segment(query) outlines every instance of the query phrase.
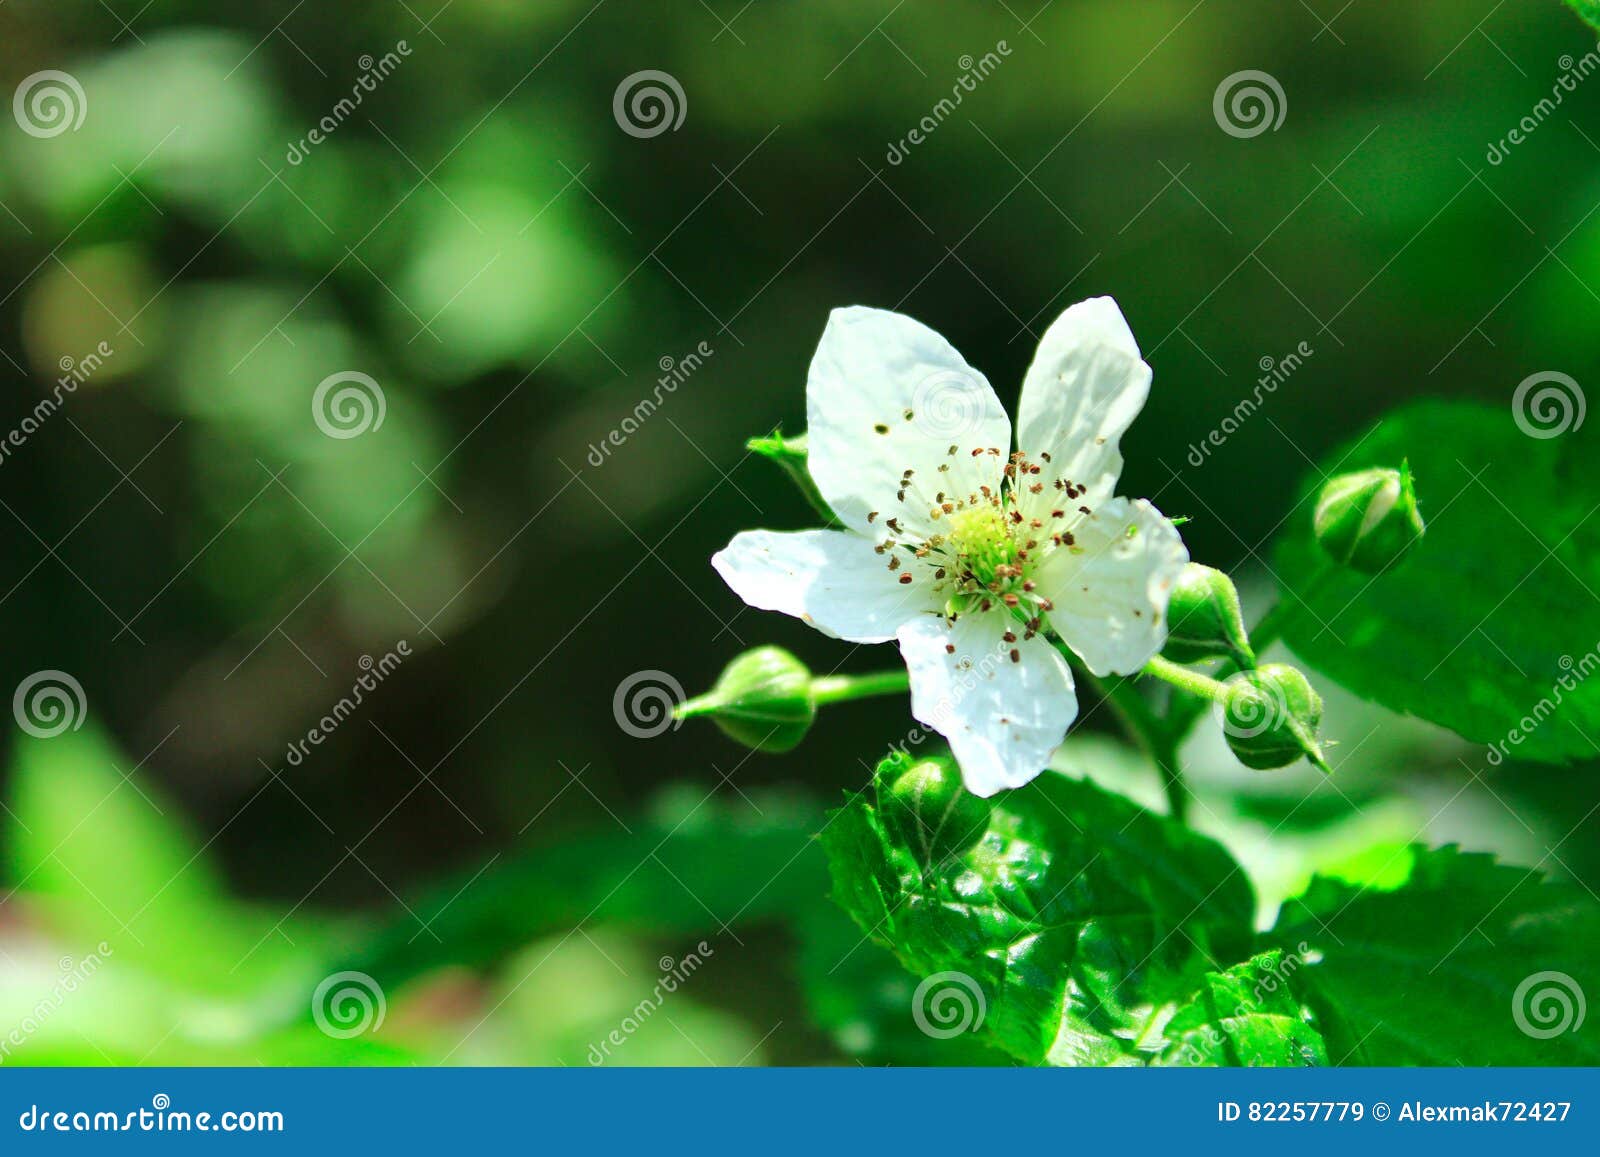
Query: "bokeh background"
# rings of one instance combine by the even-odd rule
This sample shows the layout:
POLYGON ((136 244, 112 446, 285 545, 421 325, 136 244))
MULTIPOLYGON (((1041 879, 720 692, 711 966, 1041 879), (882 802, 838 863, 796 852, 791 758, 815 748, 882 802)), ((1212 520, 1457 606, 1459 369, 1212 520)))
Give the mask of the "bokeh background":
MULTIPOLYGON (((894 660, 739 606, 706 561, 738 528, 808 525, 805 503, 745 438, 803 424, 805 368, 830 308, 854 302, 904 310, 945 333, 1011 402, 1038 335, 1066 303, 1105 292, 1118 298, 1156 371, 1151 403, 1127 440, 1125 490, 1184 516, 1192 554, 1236 575, 1253 616, 1270 604, 1269 547, 1309 466, 1414 396, 1472 397, 1500 406, 1532 371, 1592 371, 1600 344, 1600 81, 1581 81, 1520 145, 1490 152, 1596 43, 1555 1, 1023 0, 379 1, 360 5, 11 0, 0 7, 0 77, 8 94, 50 69, 81 86, 81 124, 49 136, 0 122, 0 426, 16 431, 64 375, 85 379, 0 459, 4 689, 40 671, 68 672, 84 690, 77 729, 41 740, 8 723, 1 780, 0 1033, 22 1027, 3 1063, 578 1063, 691 953, 699 969, 608 1058, 623 1064, 979 1060, 910 1030, 907 979, 829 907, 812 832, 911 720, 898 701, 833 708, 793 756, 751 755, 702 723, 644 738, 619 724, 613 695, 639 671, 696 693, 745 645, 784 643, 819 670, 872 670, 894 660), (1223 131, 1212 100, 1225 77, 1266 71, 1283 90, 1281 126, 1249 137, 1223 131), (378 384, 384 419, 357 437, 328 437, 312 414, 318 384, 352 372, 378 384), (348 1036, 309 1015, 313 990, 346 970, 376 979, 385 1019, 348 1036), (682 123, 647 136, 614 109, 619 85, 643 69, 671 75, 682 123), (329 738, 292 761, 289 748, 402 640, 410 652, 329 738), (1311 352, 1223 446, 1192 452, 1264 375, 1301 346, 1311 352)), ((1484 768, 1445 734, 1334 695, 1327 732, 1343 744, 1339 784, 1268 841, 1315 773, 1246 774, 1206 735, 1189 752, 1213 829, 1250 864, 1267 911, 1316 866, 1425 835, 1532 861, 1591 806, 1593 768, 1484 768)), ((1137 796, 1155 786, 1090 719, 1062 759, 1092 758, 1137 796)), ((1600 884, 1594 822, 1564 840, 1561 871, 1600 884)))

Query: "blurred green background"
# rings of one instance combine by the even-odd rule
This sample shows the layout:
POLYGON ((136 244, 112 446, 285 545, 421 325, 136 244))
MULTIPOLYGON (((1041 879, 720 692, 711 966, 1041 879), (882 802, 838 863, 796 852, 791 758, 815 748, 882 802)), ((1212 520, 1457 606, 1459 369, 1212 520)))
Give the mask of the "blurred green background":
MULTIPOLYGON (((618 724, 612 697, 635 672, 660 671, 694 694, 743 646, 778 641, 819 669, 872 670, 892 660, 739 606, 706 561, 740 527, 807 525, 804 502, 743 440, 803 420, 805 369, 830 307, 858 303, 901 309, 942 331, 1011 403, 1039 333, 1070 301, 1107 292, 1120 301, 1156 373, 1150 405, 1126 442, 1125 489, 1182 516, 1193 556, 1234 572, 1255 615, 1269 601, 1268 546, 1308 465, 1413 396, 1473 397, 1501 406, 1529 373, 1600 365, 1600 84, 1580 83, 1522 144, 1488 155, 1595 42, 1555 0, 1343 4, 1332 0, 639 2, 382 0, 358 5, 12 0, 0 7, 0 71, 7 94, 56 69, 80 86, 82 123, 58 133, 0 123, 0 426, 16 431, 64 376, 84 379, 0 460, 5 681, 62 670, 83 687, 82 728, 45 740, 7 726, 0 952, 0 1034, 32 1021, 4 1063, 589 1063, 589 1050, 704 940, 705 965, 615 1053, 621 1064, 968 1060, 972 1047, 917 1037, 904 1011, 911 984, 832 911, 811 832, 909 722, 903 703, 832 709, 794 756, 751 756, 702 724, 641 739, 618 724), (318 982, 349 969, 377 979, 385 1021, 349 1038, 319 1030, 307 1008, 318 982), (1212 99, 1226 76, 1267 71, 1285 93, 1282 126, 1247 138, 1222 131, 1212 99), (312 414, 319 383, 364 373, 383 395, 383 421, 355 437, 328 437, 312 414), (643 69, 671 75, 682 123, 645 136, 613 110, 620 85, 643 69), (292 745, 403 639, 411 652, 322 743, 291 761, 292 745), (1192 452, 1279 359, 1299 349, 1303 362, 1221 448, 1192 452), (948 115, 934 110, 990 52, 995 62, 948 115), (92 953, 104 964, 56 999, 92 953)), ((1249 863, 1268 908, 1317 866, 1403 844, 1417 829, 1528 862, 1590 807, 1592 769, 1490 769, 1445 734, 1331 695, 1326 731, 1344 744, 1339 779, 1269 842, 1265 833, 1311 789, 1314 773, 1246 774, 1206 736, 1190 752, 1214 829, 1249 863)), ((1065 750, 1137 794, 1154 783, 1104 749, 1096 716, 1065 750)), ((1600 885, 1593 819, 1545 866, 1600 885)))

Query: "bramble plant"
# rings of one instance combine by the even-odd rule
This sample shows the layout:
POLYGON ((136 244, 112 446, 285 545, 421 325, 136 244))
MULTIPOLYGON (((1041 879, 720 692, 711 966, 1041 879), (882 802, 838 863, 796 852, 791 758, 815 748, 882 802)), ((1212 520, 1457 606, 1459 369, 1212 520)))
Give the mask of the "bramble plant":
POLYGON ((752 439, 750 448, 784 468, 825 523, 821 530, 740 532, 711 562, 747 604, 796 616, 824 634, 858 644, 896 641, 907 670, 816 676, 789 651, 761 646, 733 660, 712 692, 679 706, 679 718, 707 716, 743 746, 775 754, 795 749, 829 703, 909 693, 911 715, 947 740, 950 754, 892 750, 822 830, 836 898, 865 933, 921 978, 913 1011, 925 1036, 953 1035, 927 1018, 941 1012, 1015 1059, 1034 1064, 1274 1065, 1595 1063, 1593 1038, 1529 1030, 1544 1020, 1582 1021, 1580 973, 1600 942, 1600 906, 1571 887, 1452 848, 1396 847, 1384 863, 1312 881, 1263 932, 1251 883, 1228 849, 1188 825, 1193 799, 1178 752, 1196 726, 1215 726, 1243 767, 1266 772, 1306 760, 1331 777, 1320 692, 1298 666, 1259 659, 1281 640, 1305 663, 1359 695, 1485 741, 1511 729, 1527 758, 1561 760, 1600 708, 1599 689, 1574 684, 1563 709, 1573 728, 1517 729, 1514 720, 1541 694, 1563 629, 1560 593, 1596 574, 1596 554, 1561 551, 1561 569, 1482 533, 1482 522, 1443 503, 1437 527, 1425 522, 1417 486, 1495 459, 1521 464, 1494 492, 1512 519, 1544 511, 1557 549, 1583 530, 1588 503, 1554 486, 1557 476, 1600 486, 1593 462, 1518 429, 1524 418, 1469 405, 1421 404, 1398 412, 1338 457, 1286 511, 1276 565, 1280 599, 1251 629, 1229 576, 1191 560, 1176 525, 1149 503, 1114 496, 1122 465, 1119 441, 1146 401, 1152 376, 1116 303, 1104 297, 1069 307, 1046 332, 1023 386, 1016 437, 989 383, 937 334, 903 315, 861 308, 834 311, 809 369, 806 434, 752 439), (1166 787, 1163 816, 1061 766, 1057 752, 1085 701, 1107 705, 1166 787), (1489 621, 1515 626, 1519 663, 1485 662, 1476 635, 1489 621), (1531 598, 1511 609, 1508 594, 1527 583, 1531 598))

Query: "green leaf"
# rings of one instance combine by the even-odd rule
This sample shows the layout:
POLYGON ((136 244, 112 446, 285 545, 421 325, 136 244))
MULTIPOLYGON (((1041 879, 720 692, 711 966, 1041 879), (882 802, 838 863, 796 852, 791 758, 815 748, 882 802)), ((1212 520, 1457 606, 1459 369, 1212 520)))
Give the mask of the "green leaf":
MULTIPOLYGON (((837 899, 871 938, 888 948, 924 983, 946 972, 979 995, 986 1039, 1026 1062, 1083 1065, 1156 1061, 1165 1046, 1158 1027, 1175 1009, 1190 1002, 1207 974, 1250 956, 1254 900, 1249 884, 1235 862, 1213 841, 1095 787, 1048 771, 1028 786, 987 801, 988 821, 964 846, 953 846, 942 834, 908 831, 907 808, 886 788, 914 765, 909 757, 896 754, 879 765, 875 790, 850 796, 823 832, 837 899)), ((936 1023, 938 1008, 915 1010, 936 1023)))
POLYGON ((1417 850, 1409 880, 1392 892, 1364 889, 1318 877, 1302 898, 1287 903, 1270 938, 1306 964, 1292 978, 1316 1014, 1334 1063, 1366 1065, 1592 1065, 1600 1062, 1600 1037, 1589 1028, 1578 1032, 1575 1016, 1584 992, 1600 992, 1600 906, 1576 886, 1549 881, 1531 870, 1499 865, 1490 856, 1450 848, 1417 850), (1566 992, 1572 1014, 1566 1031, 1550 1032, 1561 1020, 1560 992, 1566 992))
POLYGON ((303 913, 259 912, 231 900, 207 855, 209 847, 196 837, 175 805, 93 726, 50 738, 17 740, 12 768, 7 866, 19 898, 49 913, 53 928, 74 955, 84 955, 103 942, 114 969, 138 968, 175 987, 220 996, 257 997, 270 982, 316 975, 321 956, 340 931, 303 913))
MULTIPOLYGON (((1426 534, 1394 568, 1372 578, 1333 565, 1312 538, 1309 501, 1301 503, 1276 554, 1285 607, 1284 637, 1295 653, 1319 671, 1383 706, 1446 726, 1470 740, 1497 746, 1492 763, 1506 758, 1558 762, 1595 752, 1587 735, 1600 734, 1600 679, 1586 679, 1600 664, 1600 520, 1589 517, 1600 504, 1600 459, 1575 431, 1551 439, 1523 434, 1509 406, 1493 409, 1458 403, 1426 403, 1401 409, 1354 446, 1335 452, 1322 467, 1327 473, 1410 460, 1428 525, 1426 534)), ((1313 489, 1322 483, 1321 471, 1309 481, 1313 489)))
POLYGON ((919 1029, 912 1010, 918 979, 907 972, 887 950, 869 940, 837 906, 823 901, 798 913, 799 975, 810 1021, 830 1034, 838 1048, 865 1063, 901 1066, 993 1066, 1013 1063, 1008 1056, 984 1044, 983 1034, 962 1033, 951 1036, 931 1036, 919 1029))
POLYGON ((1600 31, 1600 0, 1566 0, 1569 6, 1584 20, 1596 29, 1600 31))
POLYGON ((497 964, 538 938, 592 922, 654 935, 721 933, 724 921, 735 926, 776 919, 824 895, 827 871, 813 836, 820 823, 820 808, 810 801, 769 791, 735 799, 709 798, 699 787, 664 792, 646 816, 628 819, 628 831, 614 824, 546 846, 509 853, 429 890, 376 936, 364 952, 343 966, 380 976, 387 986, 447 965, 481 967, 497 964), (438 937, 418 935, 424 924, 438 937))
POLYGON ((1273 949, 1220 973, 1208 973, 1196 998, 1172 1017, 1164 1032, 1170 1043, 1162 1063, 1185 1066, 1218 1065, 1257 1067, 1300 1066, 1327 1066, 1328 1058, 1322 1035, 1307 1020, 1305 1012, 1292 991, 1292 977, 1301 964, 1299 958, 1273 949))

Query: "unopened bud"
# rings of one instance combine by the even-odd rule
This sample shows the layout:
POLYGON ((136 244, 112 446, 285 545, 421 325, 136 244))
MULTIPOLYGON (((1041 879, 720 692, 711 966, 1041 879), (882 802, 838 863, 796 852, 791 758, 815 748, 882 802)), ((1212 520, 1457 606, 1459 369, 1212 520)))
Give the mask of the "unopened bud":
POLYGON ((1286 767, 1303 757, 1325 772, 1331 771, 1324 759, 1318 737, 1323 707, 1321 697, 1298 669, 1282 664, 1266 664, 1257 669, 1240 673, 1227 681, 1228 694, 1217 704, 1217 713, 1229 746, 1237 758, 1248 767, 1264 770, 1286 767))
POLYGON ((740 655, 727 665, 712 691, 679 705, 675 714, 680 718, 709 716, 726 735, 749 748, 775 754, 790 751, 802 741, 816 718, 816 707, 811 695, 811 673, 792 653, 775 646, 759 646, 740 655))
POLYGON ((1171 592, 1167 611, 1168 637, 1162 653, 1174 662, 1191 663, 1214 658, 1229 658, 1242 668, 1254 667, 1255 658, 1244 627, 1239 597, 1232 581, 1221 571, 1196 563, 1188 563, 1171 592))
POLYGON ((895 835, 920 855, 925 863, 932 863, 961 852, 975 844, 987 832, 992 808, 986 801, 975 796, 964 787, 959 770, 947 760, 925 758, 895 777, 884 799, 885 820, 895 835))
POLYGON ((1408 464, 1403 462, 1400 469, 1375 468, 1337 476, 1327 482, 1320 493, 1313 520, 1315 534, 1324 550, 1337 561, 1365 574, 1376 574, 1392 566, 1424 533, 1425 527, 1417 507, 1416 497, 1408 464))

